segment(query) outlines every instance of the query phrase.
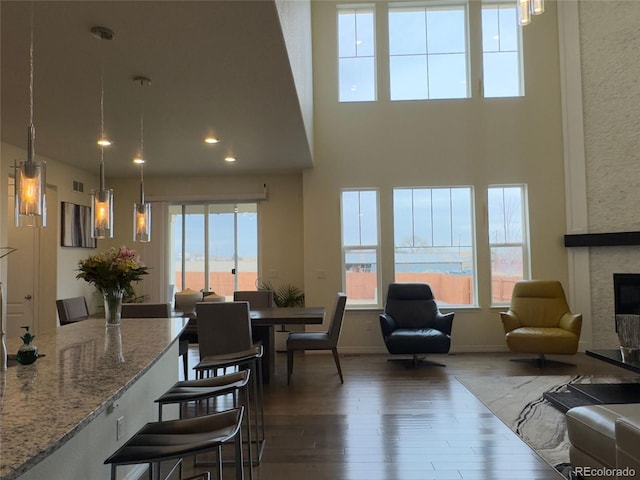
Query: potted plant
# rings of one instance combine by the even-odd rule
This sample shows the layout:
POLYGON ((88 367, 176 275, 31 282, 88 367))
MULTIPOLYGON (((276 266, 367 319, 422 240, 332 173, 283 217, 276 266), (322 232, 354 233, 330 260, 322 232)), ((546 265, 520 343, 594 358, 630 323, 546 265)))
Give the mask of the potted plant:
MULTIPOLYGON (((268 290, 273 291, 274 303, 277 307, 281 308, 300 307, 304 306, 304 301, 305 297, 303 292, 297 287, 290 284, 286 284, 279 287, 275 287, 269 282, 260 282, 258 289, 261 290, 268 290)), ((286 342, 289 332, 286 328, 286 325, 281 325, 279 330, 275 332, 275 349, 279 352, 286 351, 286 342)))

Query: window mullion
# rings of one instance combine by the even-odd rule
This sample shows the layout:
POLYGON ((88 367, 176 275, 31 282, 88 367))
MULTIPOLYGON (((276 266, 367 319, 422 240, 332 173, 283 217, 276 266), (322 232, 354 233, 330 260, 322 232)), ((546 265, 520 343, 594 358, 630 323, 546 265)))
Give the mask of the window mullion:
POLYGON ((205 291, 210 291, 210 267, 209 258, 210 260, 209 251, 210 244, 209 239, 209 223, 210 205, 204 205, 204 246, 205 244, 204 253, 205 256, 204 261, 205 261, 204 268, 204 287, 205 291))
POLYGON ((182 238, 181 253, 181 290, 186 290, 186 205, 182 205, 181 228, 182 232, 181 233, 182 238))

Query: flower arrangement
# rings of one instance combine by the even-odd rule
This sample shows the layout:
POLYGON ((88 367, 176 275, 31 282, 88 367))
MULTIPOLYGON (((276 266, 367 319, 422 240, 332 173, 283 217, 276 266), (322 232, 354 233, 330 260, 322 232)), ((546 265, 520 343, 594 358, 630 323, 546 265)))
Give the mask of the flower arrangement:
POLYGON ((122 290, 125 298, 135 297, 135 292, 131 283, 140 281, 142 276, 148 273, 147 267, 141 261, 134 251, 122 245, 120 248, 112 248, 106 251, 90 257, 79 262, 79 272, 76 276, 95 286, 102 293, 118 290, 122 290))

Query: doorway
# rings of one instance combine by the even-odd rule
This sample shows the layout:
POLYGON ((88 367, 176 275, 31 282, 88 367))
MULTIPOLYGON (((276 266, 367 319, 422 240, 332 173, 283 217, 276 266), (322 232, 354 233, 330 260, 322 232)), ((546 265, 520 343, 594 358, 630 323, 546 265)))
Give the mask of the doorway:
POLYGON ((6 314, 7 338, 19 337, 24 332, 21 327, 29 326, 32 333, 37 334, 54 329, 58 325, 55 305, 57 278, 57 224, 58 214, 57 189, 47 186, 46 192, 47 226, 43 228, 27 227, 15 227, 13 222, 14 214, 14 179, 9 177, 7 224, 8 245, 18 249, 7 257, 6 314))
POLYGON ((178 291, 186 289, 212 291, 231 300, 235 290, 255 290, 258 277, 258 223, 256 203, 217 204, 182 204, 169 206, 170 231, 169 252, 170 277, 178 291))

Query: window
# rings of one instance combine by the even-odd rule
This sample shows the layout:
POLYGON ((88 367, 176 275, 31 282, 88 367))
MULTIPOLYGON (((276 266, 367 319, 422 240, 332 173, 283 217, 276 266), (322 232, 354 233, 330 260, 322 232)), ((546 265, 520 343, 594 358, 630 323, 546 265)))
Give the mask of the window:
POLYGON ((380 256, 379 239, 378 194, 377 190, 344 190, 341 194, 342 255, 343 263, 343 288, 347 295, 347 301, 349 306, 380 306, 380 299, 378 293, 380 289, 379 260, 380 256))
POLYGON ((232 300, 234 290, 253 290, 258 276, 257 247, 257 203, 243 203, 241 204, 182 204, 169 206, 170 228, 169 256, 170 278, 178 291, 186 289, 213 291, 232 300))
POLYGON ((488 206, 489 242, 491 258, 492 304, 506 304, 510 302, 513 286, 515 282, 529 277, 527 207, 525 186, 517 185, 513 186, 491 186, 488 190, 488 206))
POLYGON ((469 97, 468 79, 467 36, 467 9, 466 2, 430 2, 428 6, 414 6, 395 4, 389 6, 390 100, 445 99, 469 97))
POLYGON ((395 281, 400 282, 426 282, 431 285, 438 303, 453 305, 475 305, 475 262, 472 193, 472 187, 446 187, 444 188, 404 188, 394 189, 393 196, 394 230, 394 253, 395 281))
POLYGON ((500 2, 493 2, 483 3, 482 10, 483 69, 484 75, 484 80, 483 84, 485 97, 512 97, 525 95, 522 77, 522 66, 521 29, 518 25, 516 11, 516 5, 514 1, 500 2))
POLYGON ((376 100, 375 65, 375 36, 374 7, 366 5, 355 7, 339 6, 337 11, 338 29, 339 102, 351 102, 372 101, 376 100))

